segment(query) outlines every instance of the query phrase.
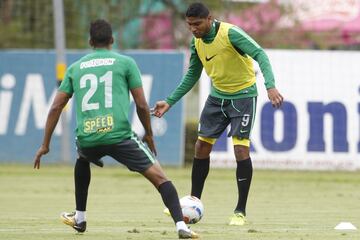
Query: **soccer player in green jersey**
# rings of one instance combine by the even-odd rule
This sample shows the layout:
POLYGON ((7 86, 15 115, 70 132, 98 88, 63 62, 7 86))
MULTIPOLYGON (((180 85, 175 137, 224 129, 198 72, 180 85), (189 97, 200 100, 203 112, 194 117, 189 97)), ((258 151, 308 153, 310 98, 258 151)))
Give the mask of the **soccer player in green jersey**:
POLYGON ((112 52, 111 48, 113 41, 111 25, 104 20, 95 20, 90 27, 90 44, 95 50, 78 60, 67 69, 65 77, 60 86, 48 115, 43 142, 36 154, 34 162, 34 168, 39 168, 42 155, 48 153, 51 137, 62 110, 72 96, 75 96, 77 126, 76 130, 78 157, 75 167, 75 187, 76 211, 72 213, 62 213, 61 217, 64 223, 72 227, 79 232, 84 232, 86 228, 86 220, 85 215, 89 183, 91 174, 90 169, 90 162, 103 167, 102 157, 107 155, 122 163, 130 170, 139 172, 151 182, 160 193, 164 204, 170 209, 171 215, 176 225, 179 238, 189 239, 198 237, 198 235, 189 229, 184 222, 177 192, 173 184, 166 177, 155 157, 156 153, 150 121, 150 115, 149 108, 144 96, 140 72, 135 62, 132 58, 112 52), (129 92, 133 96, 138 116, 145 130, 143 140, 146 145, 136 137, 131 128, 128 116, 130 101, 129 92))
POLYGON ((193 87, 200 77, 203 67, 212 81, 210 93, 201 114, 199 126, 198 138, 195 145, 195 153, 192 170, 192 182, 191 195, 201 198, 205 181, 209 171, 210 159, 210 153, 216 140, 230 123, 231 129, 227 136, 232 137, 237 165, 236 176, 238 191, 238 201, 233 214, 230 219, 230 225, 244 225, 246 221, 246 205, 253 172, 249 151, 251 130, 255 119, 257 90, 255 74, 253 64, 253 59, 257 61, 264 76, 268 97, 274 107, 280 107, 283 101, 283 97, 276 88, 272 69, 267 56, 260 46, 240 28, 231 24, 214 20, 211 16, 207 7, 200 3, 194 3, 189 6, 185 15, 188 26, 194 37, 191 42, 190 50, 191 54, 189 68, 178 87, 163 101, 158 101, 154 108, 154 115, 161 118, 169 109, 193 87))

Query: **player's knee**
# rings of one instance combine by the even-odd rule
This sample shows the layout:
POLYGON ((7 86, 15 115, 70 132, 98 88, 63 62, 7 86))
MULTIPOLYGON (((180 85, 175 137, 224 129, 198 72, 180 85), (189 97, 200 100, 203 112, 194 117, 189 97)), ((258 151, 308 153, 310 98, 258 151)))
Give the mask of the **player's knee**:
POLYGON ((211 152, 212 146, 211 144, 203 141, 197 140, 195 146, 195 153, 196 157, 201 158, 207 158, 211 152))
POLYGON ((239 161, 247 159, 250 157, 249 154, 249 147, 244 146, 240 145, 236 145, 235 147, 234 145, 234 149, 236 160, 239 161))
POLYGON ((157 188, 162 184, 168 181, 169 181, 162 170, 158 165, 155 164, 153 165, 142 174, 157 188))
POLYGON ((162 176, 158 176, 158 177, 154 179, 153 184, 158 190, 159 186, 165 183, 171 181, 169 180, 163 175, 162 176))
POLYGON ((165 176, 163 172, 162 172, 158 174, 157 177, 157 181, 158 185, 160 185, 168 181, 169 181, 167 177, 165 176))

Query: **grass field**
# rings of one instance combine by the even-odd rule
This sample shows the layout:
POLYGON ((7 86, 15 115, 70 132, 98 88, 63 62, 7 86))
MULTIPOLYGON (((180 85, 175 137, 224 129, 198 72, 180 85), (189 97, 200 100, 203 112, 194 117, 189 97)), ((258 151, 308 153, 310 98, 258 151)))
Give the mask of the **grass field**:
MULTIPOLYGON (((92 181, 89 192, 87 219, 89 228, 84 235, 75 234, 73 230, 59 221, 60 212, 74 210, 73 166, 42 165, 40 170, 35 170, 29 165, 2 165, 0 167, 0 239, 35 239, 99 239, 103 240, 110 239, 177 239, 174 226, 169 217, 162 214, 163 207, 160 196, 150 183, 138 175, 116 165, 112 166, 107 165, 104 169, 92 168, 92 181)), ((237 239, 258 240, 263 239, 310 240, 360 239, 359 231, 342 231, 334 230, 335 225, 342 221, 352 222, 355 226, 360 227, 360 181, 359 172, 304 172, 282 171, 255 171, 248 203, 248 225, 242 227, 228 226, 227 222, 235 204, 236 192, 233 169, 211 169, 203 195, 203 201, 205 208, 205 215, 200 223, 190 226, 201 235, 201 239, 212 240, 223 240, 237 239)), ((187 195, 190 187, 190 169, 165 168, 166 173, 176 185, 180 196, 187 195)))

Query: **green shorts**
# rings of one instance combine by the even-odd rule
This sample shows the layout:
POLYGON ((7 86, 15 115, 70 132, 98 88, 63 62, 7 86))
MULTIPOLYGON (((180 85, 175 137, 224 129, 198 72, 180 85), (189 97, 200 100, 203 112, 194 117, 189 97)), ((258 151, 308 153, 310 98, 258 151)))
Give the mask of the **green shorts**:
POLYGON ((202 111, 200 119, 199 128, 199 136, 207 138, 219 138, 222 133, 227 127, 231 123, 231 128, 229 134, 228 132, 228 137, 232 136, 236 136, 241 139, 242 138, 249 139, 255 117, 256 111, 256 102, 257 98, 253 97, 237 99, 221 99, 213 96, 209 96, 202 111))
POLYGON ((77 150, 79 157, 86 161, 95 163, 100 159, 105 156, 109 156, 113 158, 120 163, 126 166, 129 170, 139 172, 143 172, 153 165, 156 161, 155 157, 148 147, 142 141, 137 138, 137 136, 134 136, 129 139, 123 140, 115 144, 103 145, 91 147, 80 147, 77 143, 77 150))

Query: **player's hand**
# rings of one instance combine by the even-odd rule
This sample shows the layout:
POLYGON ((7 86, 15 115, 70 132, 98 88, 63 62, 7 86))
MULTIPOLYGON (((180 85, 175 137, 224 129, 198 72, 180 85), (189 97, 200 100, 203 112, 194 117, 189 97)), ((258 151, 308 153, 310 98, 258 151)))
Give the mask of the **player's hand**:
POLYGON ((155 145, 153 138, 153 136, 149 135, 144 135, 143 140, 143 142, 145 142, 151 151, 156 157, 157 153, 155 145))
POLYGON ((153 109, 151 109, 151 114, 159 118, 160 118, 169 110, 170 106, 166 101, 158 101, 153 109))
POLYGON ((39 169, 40 167, 41 157, 49 152, 49 148, 43 145, 38 149, 38 150, 35 156, 34 163, 34 168, 39 169))
POLYGON ((282 95, 280 94, 276 88, 272 88, 267 90, 269 100, 270 100, 273 106, 273 107, 278 108, 282 105, 284 99, 282 95))

